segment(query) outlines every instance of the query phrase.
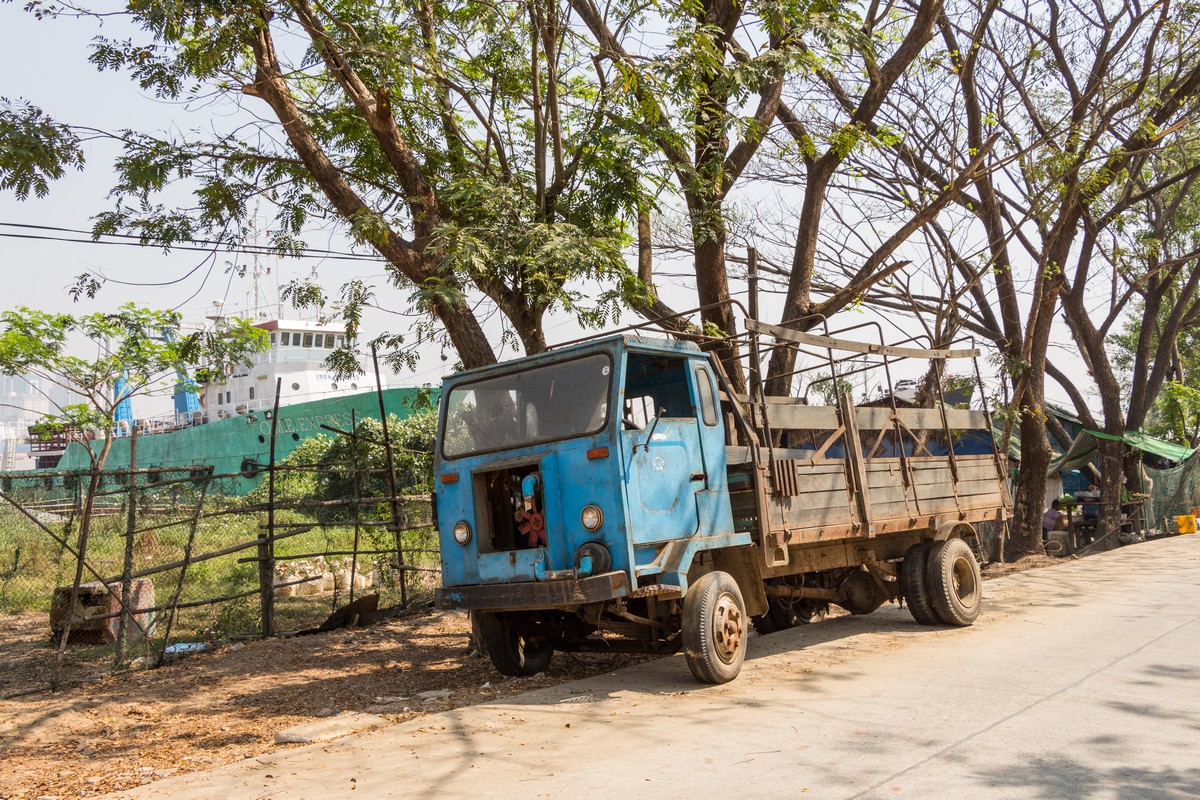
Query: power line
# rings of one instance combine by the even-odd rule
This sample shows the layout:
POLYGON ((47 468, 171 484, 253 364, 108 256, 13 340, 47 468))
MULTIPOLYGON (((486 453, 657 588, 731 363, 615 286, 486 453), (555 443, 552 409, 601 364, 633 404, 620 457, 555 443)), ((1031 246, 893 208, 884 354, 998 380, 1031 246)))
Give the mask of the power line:
MULTIPOLYGON (((167 249, 185 251, 210 252, 214 249, 222 249, 231 252, 244 252, 249 254, 268 255, 284 258, 306 258, 319 257, 332 260, 359 261, 377 263, 388 263, 381 256, 377 256, 305 247, 299 253, 281 252, 265 247, 250 245, 237 246, 216 240, 186 239, 187 244, 172 245, 167 249)), ((156 246, 142 241, 140 236, 129 234, 102 234, 100 239, 91 238, 81 239, 30 233, 16 233, 0 231, 0 238, 24 239, 77 244, 147 247, 156 246)), ((57 233, 93 236, 91 231, 40 225, 0 222, 0 227, 53 232, 57 233)))

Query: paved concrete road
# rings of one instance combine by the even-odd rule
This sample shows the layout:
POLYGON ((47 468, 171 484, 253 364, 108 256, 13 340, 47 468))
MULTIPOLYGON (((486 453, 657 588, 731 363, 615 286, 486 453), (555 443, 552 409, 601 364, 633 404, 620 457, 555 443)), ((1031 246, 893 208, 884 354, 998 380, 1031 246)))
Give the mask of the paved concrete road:
POLYGON ((865 618, 842 618, 753 640, 742 677, 723 687, 698 687, 680 656, 483 706, 459 709, 397 726, 141 787, 136 797, 199 798, 622 798, 638 797, 739 798, 1114 798, 1121 800, 1200 798, 1200 535, 1126 547, 1113 553, 987 582, 985 614, 972 629, 920 629, 905 612, 889 606, 865 618))

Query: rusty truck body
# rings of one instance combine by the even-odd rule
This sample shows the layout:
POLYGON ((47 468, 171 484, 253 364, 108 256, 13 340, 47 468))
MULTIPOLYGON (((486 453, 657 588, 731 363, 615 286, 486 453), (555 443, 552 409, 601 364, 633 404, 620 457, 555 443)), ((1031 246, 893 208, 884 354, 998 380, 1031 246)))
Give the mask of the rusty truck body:
POLYGON ((701 681, 719 683, 734 679, 742 666, 750 624, 767 632, 817 619, 832 603, 862 615, 889 601, 904 601, 919 624, 970 625, 981 607, 979 523, 1005 521, 1011 504, 988 410, 951 406, 941 392, 946 362, 968 363, 977 382, 976 349, 865 342, 844 332, 805 333, 748 320, 740 351, 747 361, 748 392, 735 392, 719 358, 697 344, 624 333, 449 377, 443 385, 435 466, 437 516, 442 556, 441 606, 474 611, 492 661, 503 674, 528 675, 546 669, 553 651, 684 652, 691 671, 701 681), (891 391, 869 405, 856 404, 839 381, 864 370, 882 370, 890 389, 892 367, 907 358, 930 364, 929 402, 908 408, 891 391), (836 406, 809 405, 804 396, 766 396, 756 368, 773 347, 792 347, 805 358, 792 383, 835 386, 836 406))

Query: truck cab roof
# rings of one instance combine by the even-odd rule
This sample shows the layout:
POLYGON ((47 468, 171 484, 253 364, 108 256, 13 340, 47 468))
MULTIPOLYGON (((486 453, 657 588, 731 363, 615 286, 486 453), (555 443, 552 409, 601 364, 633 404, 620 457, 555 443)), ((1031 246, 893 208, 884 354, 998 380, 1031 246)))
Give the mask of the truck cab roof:
POLYGON ((701 356, 704 352, 693 342, 641 336, 625 333, 604 336, 554 348, 538 354, 516 358, 494 364, 462 371, 446 377, 443 382, 449 383, 509 369, 523 369, 532 365, 570 359, 582 354, 594 352, 607 352, 614 353, 621 350, 632 350, 647 352, 671 353, 688 356, 701 356))

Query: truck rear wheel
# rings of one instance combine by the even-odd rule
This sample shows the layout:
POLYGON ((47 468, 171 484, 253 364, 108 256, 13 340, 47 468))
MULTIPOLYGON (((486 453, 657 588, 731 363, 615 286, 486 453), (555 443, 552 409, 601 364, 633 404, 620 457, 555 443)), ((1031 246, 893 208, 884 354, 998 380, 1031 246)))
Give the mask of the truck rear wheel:
POLYGON ((484 612, 481 616, 482 633, 490 659, 497 671, 504 675, 518 677, 527 677, 543 672, 548 668, 553 654, 553 647, 545 640, 525 636, 511 623, 498 615, 484 612))
POLYGON ((928 625, 938 624, 942 621, 932 603, 930 585, 927 579, 929 554, 934 542, 924 541, 910 547, 906 552, 901 564, 900 573, 901 592, 907 603, 910 613, 919 624, 928 625))
POLYGON ((716 684, 726 683, 737 677, 744 661, 747 643, 747 619, 743 598, 736 581, 726 572, 715 571, 702 576, 689 587, 683 601, 682 632, 683 646, 688 665, 693 675, 702 682, 716 684))
POLYGON ((938 544, 930 553, 927 569, 928 582, 934 608, 943 622, 957 626, 970 626, 976 619, 981 609, 982 595, 982 580, 979 565, 968 544, 962 538, 954 538, 938 544))

